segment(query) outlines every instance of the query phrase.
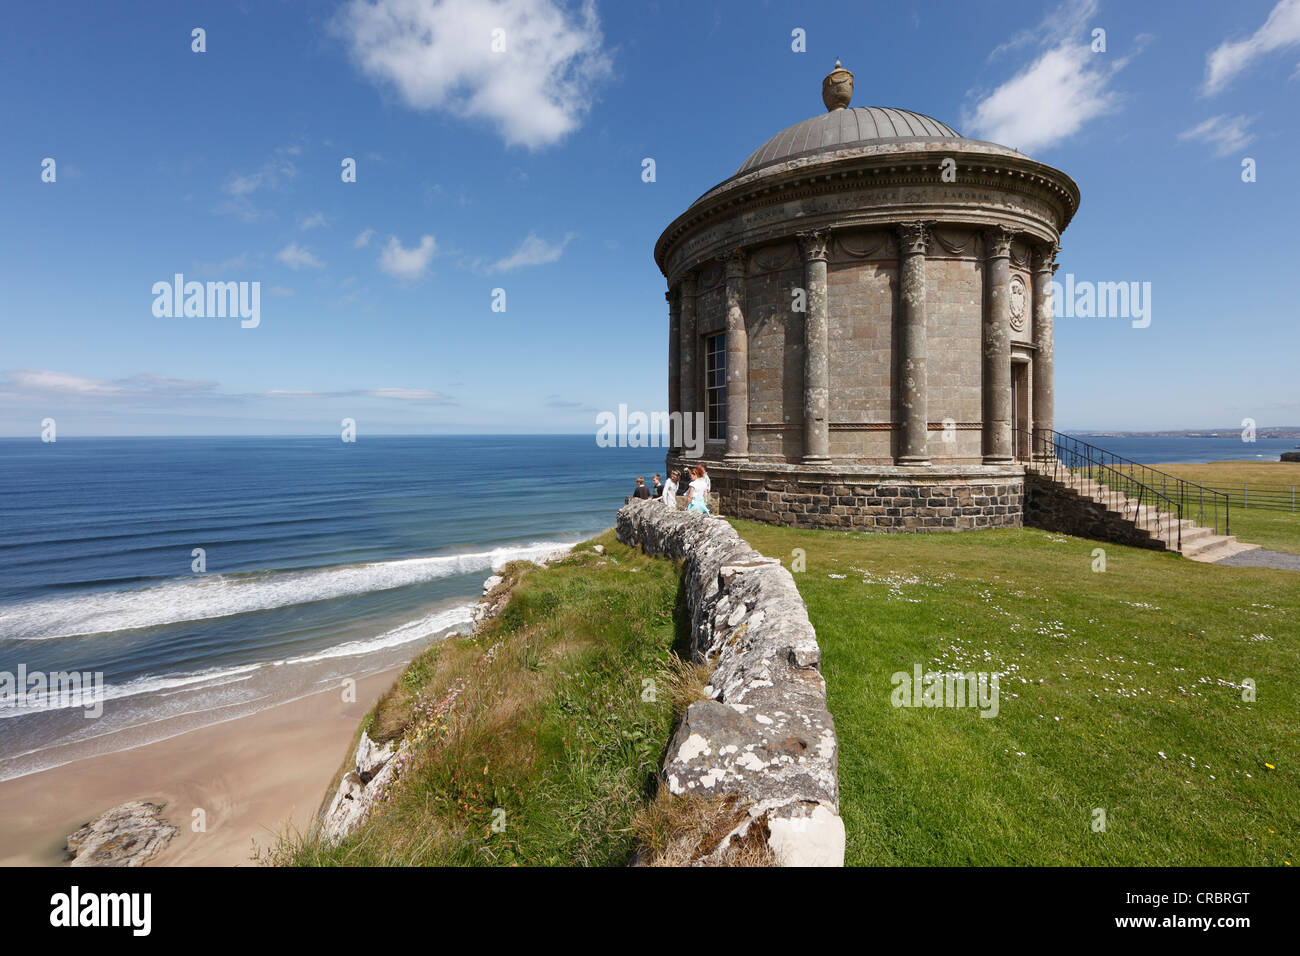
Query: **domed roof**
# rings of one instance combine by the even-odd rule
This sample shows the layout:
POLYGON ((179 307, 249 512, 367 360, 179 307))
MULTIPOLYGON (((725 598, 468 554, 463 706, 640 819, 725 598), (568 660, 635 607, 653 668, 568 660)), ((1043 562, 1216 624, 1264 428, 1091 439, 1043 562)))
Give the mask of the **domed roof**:
POLYGON ((963 138, 956 130, 930 116, 902 109, 875 107, 835 108, 782 130, 753 152, 736 172, 736 177, 758 168, 806 154, 859 145, 942 140, 959 140, 963 138))

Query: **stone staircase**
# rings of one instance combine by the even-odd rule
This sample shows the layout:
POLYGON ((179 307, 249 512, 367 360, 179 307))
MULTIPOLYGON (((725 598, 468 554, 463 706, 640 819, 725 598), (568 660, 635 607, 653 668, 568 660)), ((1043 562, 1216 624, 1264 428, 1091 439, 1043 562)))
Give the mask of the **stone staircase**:
POLYGON ((1201 562, 1212 563, 1241 552, 1259 549, 1259 545, 1240 542, 1234 536, 1217 534, 1211 529, 1185 518, 1180 521, 1174 513, 1160 509, 1159 504, 1167 504, 1169 500, 1156 498, 1157 505, 1139 501, 1092 478, 1064 467, 1058 462, 1025 462, 1026 470, 1079 498, 1101 506, 1110 516, 1126 523, 1150 541, 1150 546, 1181 553, 1185 557, 1201 562))

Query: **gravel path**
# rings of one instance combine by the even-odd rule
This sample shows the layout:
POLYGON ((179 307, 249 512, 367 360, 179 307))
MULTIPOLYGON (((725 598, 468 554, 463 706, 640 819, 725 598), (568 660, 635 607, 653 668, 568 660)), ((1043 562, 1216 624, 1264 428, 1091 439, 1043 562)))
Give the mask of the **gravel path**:
POLYGON ((1253 566, 1293 570, 1300 571, 1300 554, 1294 554, 1263 549, 1242 552, 1213 563, 1230 566, 1253 566))

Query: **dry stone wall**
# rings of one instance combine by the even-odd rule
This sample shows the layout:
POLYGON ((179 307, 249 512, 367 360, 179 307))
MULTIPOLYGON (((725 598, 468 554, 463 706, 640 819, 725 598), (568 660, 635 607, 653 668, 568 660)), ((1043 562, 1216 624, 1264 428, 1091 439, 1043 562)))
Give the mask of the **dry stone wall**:
POLYGON ((732 843, 762 833, 777 860, 784 865, 843 865, 845 831, 838 812, 837 743, 833 720, 827 708, 816 635, 790 572, 775 559, 758 554, 725 520, 671 509, 656 501, 633 501, 618 511, 617 536, 622 543, 683 562, 683 584, 691 619, 691 651, 696 660, 713 666, 706 699, 691 703, 674 735, 662 772, 664 784, 674 795, 736 797, 746 813, 701 862, 722 861, 732 843))
POLYGON ((1025 510, 1025 525, 1059 533, 1130 546, 1166 551, 1166 543, 1122 514, 1045 476, 1027 472, 1025 478, 1026 499, 1025 510))

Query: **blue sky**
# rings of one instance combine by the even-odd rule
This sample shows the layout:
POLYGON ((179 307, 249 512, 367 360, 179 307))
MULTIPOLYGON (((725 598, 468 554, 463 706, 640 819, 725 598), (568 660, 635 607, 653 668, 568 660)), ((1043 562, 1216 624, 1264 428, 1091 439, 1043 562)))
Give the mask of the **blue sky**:
POLYGON ((366 432, 592 432, 597 410, 665 406, 667 311, 652 245, 665 225, 778 130, 822 111, 819 83, 838 57, 856 74, 855 105, 900 106, 932 115, 969 136, 1000 141, 1065 170, 1082 186, 1082 208, 1062 239, 1061 271, 1082 280, 1151 282, 1152 324, 1137 330, 1125 319, 1058 319, 1056 336, 1057 427, 1156 428, 1300 423, 1297 232, 1300 221, 1300 0, 1222 3, 1004 2, 993 17, 986 5, 957 3, 560 3, 553 0, 369 0, 285 3, 60 3, 12 5, 0 41, 0 435, 38 436, 42 418, 55 417, 60 436, 134 434, 336 434, 344 416, 366 432), (180 273, 188 280, 261 282, 260 325, 243 329, 237 319, 154 316, 152 285, 180 273), (357 182, 340 181, 343 158, 356 159, 357 182), (1244 157, 1256 160, 1257 182, 1241 182, 1244 157), (642 158, 655 159, 656 182, 642 182, 642 158), (205 30, 206 53, 192 52, 193 28, 205 30), (1106 52, 1092 52, 1093 29, 1106 30, 1106 52), (806 31, 806 53, 791 50, 794 29, 806 31), (506 311, 491 311, 495 288, 506 290, 506 311), (42 182, 44 159, 55 159, 55 182, 42 182), (495 28, 504 29, 505 52, 490 50, 495 28))

